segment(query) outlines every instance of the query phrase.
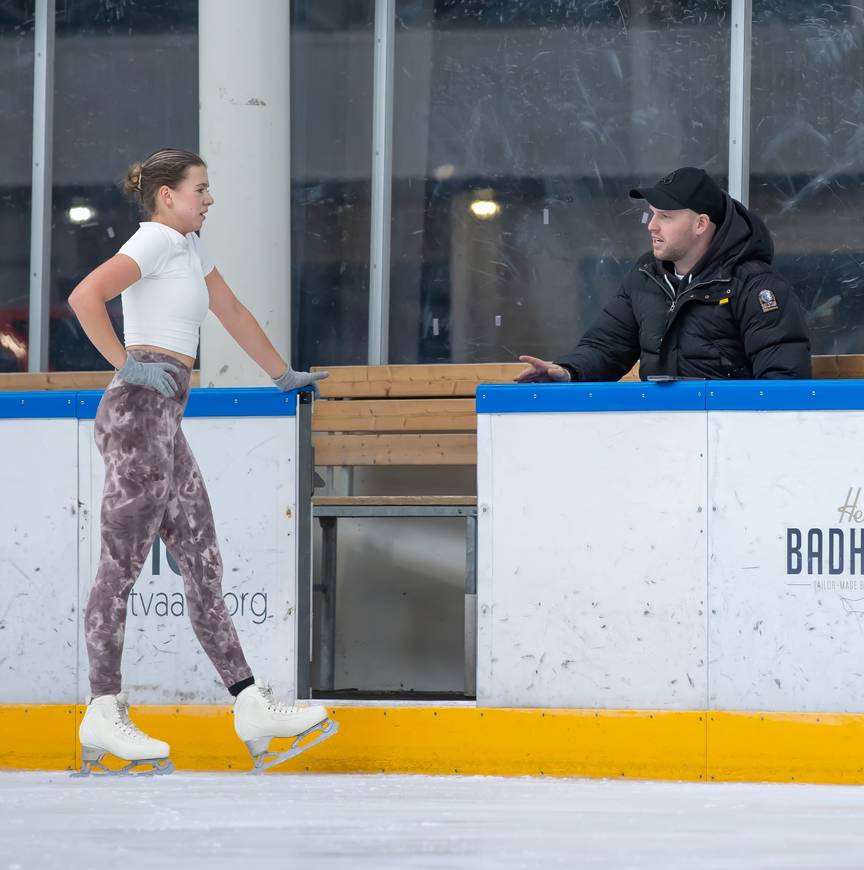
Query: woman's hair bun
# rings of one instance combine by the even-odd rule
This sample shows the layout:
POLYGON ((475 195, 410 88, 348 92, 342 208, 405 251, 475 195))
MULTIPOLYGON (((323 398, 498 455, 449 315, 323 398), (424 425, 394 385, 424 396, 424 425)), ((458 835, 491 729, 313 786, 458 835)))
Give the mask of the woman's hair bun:
POLYGON ((123 183, 123 190, 128 195, 132 195, 136 193, 140 194, 142 189, 141 184, 142 164, 136 162, 129 167, 123 183))

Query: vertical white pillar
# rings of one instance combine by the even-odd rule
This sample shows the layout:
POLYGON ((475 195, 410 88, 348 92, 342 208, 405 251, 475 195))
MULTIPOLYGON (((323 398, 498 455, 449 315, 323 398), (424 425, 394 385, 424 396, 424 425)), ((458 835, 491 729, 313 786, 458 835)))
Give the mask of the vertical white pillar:
MULTIPOLYGON (((279 352, 290 362, 290 108, 289 55, 290 3, 280 0, 259 0, 245 5, 228 0, 199 0, 200 153, 207 162, 215 202, 201 236, 223 276, 246 307, 253 313, 279 352)), ((201 386, 242 386, 270 384, 269 378, 240 348, 211 313, 202 328, 201 351, 201 386)))
POLYGON ((37 0, 35 12, 35 32, 33 118, 31 216, 28 349, 28 372, 48 371, 50 286, 51 282, 51 262, 53 117, 55 5, 53 0, 37 0))
POLYGON ((368 361, 369 365, 386 364, 389 360, 389 311, 392 159, 393 119, 393 70, 395 50, 395 0, 376 0, 373 93, 373 147, 370 258, 368 361))
POLYGON ((749 200, 750 130, 752 0, 732 0, 731 16, 729 145, 729 182, 728 193, 746 206, 749 200))

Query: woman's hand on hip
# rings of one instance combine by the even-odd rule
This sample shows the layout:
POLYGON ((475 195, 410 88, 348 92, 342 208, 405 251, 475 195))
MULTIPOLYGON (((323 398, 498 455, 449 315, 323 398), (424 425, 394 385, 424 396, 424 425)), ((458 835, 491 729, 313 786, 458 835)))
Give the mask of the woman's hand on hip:
POLYGON ((180 373, 180 367, 166 362, 142 362, 134 358, 131 354, 127 354, 126 360, 122 368, 117 372, 120 379, 131 385, 141 386, 155 391, 168 398, 175 396, 178 390, 178 383, 171 373, 180 373))

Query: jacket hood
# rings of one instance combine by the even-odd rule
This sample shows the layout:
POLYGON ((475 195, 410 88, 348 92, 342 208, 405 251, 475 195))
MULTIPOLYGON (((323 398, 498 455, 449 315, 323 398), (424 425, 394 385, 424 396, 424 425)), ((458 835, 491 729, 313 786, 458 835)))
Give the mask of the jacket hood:
MULTIPOLYGON (((717 274, 728 274, 737 264, 749 261, 759 261, 769 264, 773 261, 774 247, 770 232, 762 219, 750 211, 742 204, 724 192, 724 198, 726 207, 724 219, 717 231, 708 250, 692 271, 693 276, 705 276, 717 274)), ((666 264, 649 256, 645 259, 654 259, 657 270, 661 273, 665 266, 671 272, 674 268, 672 263, 666 264)))

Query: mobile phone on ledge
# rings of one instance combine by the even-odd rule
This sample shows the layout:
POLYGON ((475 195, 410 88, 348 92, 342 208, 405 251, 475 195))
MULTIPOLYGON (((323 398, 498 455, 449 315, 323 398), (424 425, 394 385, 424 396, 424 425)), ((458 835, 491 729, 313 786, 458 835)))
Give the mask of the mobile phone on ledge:
POLYGON ((648 376, 647 381, 654 383, 669 383, 683 381, 698 381, 705 380, 704 378, 675 376, 669 375, 655 375, 653 376, 648 376))

